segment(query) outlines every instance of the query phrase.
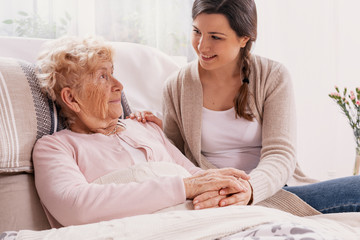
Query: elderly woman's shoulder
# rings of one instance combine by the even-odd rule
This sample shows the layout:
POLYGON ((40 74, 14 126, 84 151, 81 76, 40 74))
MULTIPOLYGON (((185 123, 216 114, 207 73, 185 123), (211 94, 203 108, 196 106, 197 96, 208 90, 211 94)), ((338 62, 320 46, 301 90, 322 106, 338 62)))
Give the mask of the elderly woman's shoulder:
POLYGON ((48 143, 51 142, 64 142, 65 139, 74 137, 74 136, 73 132, 67 129, 63 129, 63 130, 58 131, 52 134, 44 135, 36 141, 36 144, 48 143))
POLYGON ((45 135, 41 137, 41 138, 37 140, 34 146, 33 153, 44 151, 52 149, 68 149, 72 148, 71 146, 71 142, 75 142, 77 140, 72 139, 72 135, 70 130, 65 129, 54 133, 50 135, 45 135))
POLYGON ((145 123, 139 122, 135 119, 125 119, 127 120, 123 120, 126 125, 126 129, 127 133, 125 133, 133 136, 138 135, 146 136, 148 137, 152 136, 156 138, 161 137, 161 139, 163 134, 164 136, 162 129, 156 124, 152 122, 149 122, 149 121, 145 123))
POLYGON ((125 125, 126 126, 126 130, 131 130, 131 131, 135 129, 142 130, 144 130, 147 129, 152 131, 155 130, 157 131, 162 129, 156 124, 152 122, 148 121, 146 123, 138 122, 138 120, 136 119, 123 119, 125 120, 121 120, 125 125))

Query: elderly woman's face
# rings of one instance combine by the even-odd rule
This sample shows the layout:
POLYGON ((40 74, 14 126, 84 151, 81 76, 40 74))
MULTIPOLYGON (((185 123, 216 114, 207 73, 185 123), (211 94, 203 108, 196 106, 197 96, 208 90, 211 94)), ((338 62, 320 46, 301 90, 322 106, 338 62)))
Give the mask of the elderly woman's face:
POLYGON ((98 67, 93 74, 87 76, 83 81, 83 88, 80 95, 80 101, 82 110, 85 115, 89 119, 93 121, 107 121, 115 119, 122 115, 121 96, 121 92, 123 88, 122 84, 113 77, 113 66, 112 62, 101 62, 98 67))

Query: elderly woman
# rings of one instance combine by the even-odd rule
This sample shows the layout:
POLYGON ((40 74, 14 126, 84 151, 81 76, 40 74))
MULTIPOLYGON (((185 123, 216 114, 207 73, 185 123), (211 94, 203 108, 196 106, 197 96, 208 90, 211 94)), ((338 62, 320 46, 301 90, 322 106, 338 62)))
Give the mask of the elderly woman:
POLYGON ((225 199, 229 193, 247 192, 246 184, 248 177, 242 170, 228 169, 204 171, 196 167, 171 144, 157 125, 153 123, 142 124, 130 119, 118 120, 122 114, 121 95, 123 85, 113 77, 113 51, 110 45, 96 38, 81 39, 66 37, 51 42, 40 56, 38 64, 41 74, 38 75, 42 87, 53 100, 60 106, 62 114, 66 118, 67 128, 52 135, 45 136, 38 140, 34 147, 33 153, 36 187, 52 228, 57 227, 90 223, 141 214, 152 213, 184 202, 208 191, 219 191, 225 199), (111 175, 118 172, 117 177, 123 179, 117 183, 111 175), (155 173, 159 166, 150 163, 159 163, 163 173, 155 173), (143 176, 140 180, 131 178, 138 169, 136 177, 143 176), (143 168, 147 164, 152 168, 143 168))

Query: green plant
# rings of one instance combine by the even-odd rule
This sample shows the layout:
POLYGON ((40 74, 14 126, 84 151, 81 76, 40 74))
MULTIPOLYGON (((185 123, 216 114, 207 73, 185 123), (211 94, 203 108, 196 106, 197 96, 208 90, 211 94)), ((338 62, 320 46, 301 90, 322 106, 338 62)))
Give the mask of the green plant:
POLYGON ((34 13, 29 14, 29 13, 22 11, 18 11, 19 17, 14 19, 8 19, 3 21, 4 24, 14 24, 16 28, 15 29, 17 36, 24 37, 52 38, 56 38, 56 36, 60 36, 66 34, 69 24, 71 20, 71 16, 66 12, 64 17, 60 18, 60 23, 58 24, 55 22, 47 22, 41 18, 38 14, 34 13))
MULTIPOLYGON (((355 91, 350 91, 345 87, 343 91, 340 91, 336 85, 335 88, 336 92, 330 93, 329 96, 331 98, 336 102, 341 109, 344 114, 347 118, 352 129, 354 134, 356 145, 356 149, 357 155, 360 155, 360 87, 356 88, 355 91)), ((359 172, 359 163, 355 163, 354 175, 357 175, 359 172)))

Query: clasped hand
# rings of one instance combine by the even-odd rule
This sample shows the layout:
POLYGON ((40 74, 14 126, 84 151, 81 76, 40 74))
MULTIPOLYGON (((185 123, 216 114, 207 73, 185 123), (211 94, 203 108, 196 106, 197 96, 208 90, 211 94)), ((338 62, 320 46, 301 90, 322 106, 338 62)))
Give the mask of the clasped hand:
POLYGON ((187 199, 193 199, 194 209, 200 209, 216 207, 222 207, 232 205, 234 204, 245 205, 249 204, 252 196, 252 189, 250 183, 247 181, 250 177, 243 171, 232 168, 225 168, 221 169, 214 169, 208 170, 184 179, 184 182, 187 199))

